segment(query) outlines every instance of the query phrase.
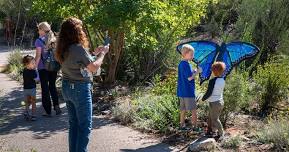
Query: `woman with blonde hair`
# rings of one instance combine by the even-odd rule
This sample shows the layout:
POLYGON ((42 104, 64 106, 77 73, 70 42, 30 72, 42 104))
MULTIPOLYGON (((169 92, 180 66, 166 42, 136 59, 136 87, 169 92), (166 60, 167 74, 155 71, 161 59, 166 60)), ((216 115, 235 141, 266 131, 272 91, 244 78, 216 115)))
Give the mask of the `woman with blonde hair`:
POLYGON ((65 20, 62 24, 57 43, 56 54, 56 59, 60 62, 62 69, 63 78, 62 85, 62 94, 67 106, 69 121, 69 152, 87 152, 87 147, 89 140, 89 136, 92 126, 92 87, 93 77, 92 73, 96 72, 100 67, 105 55, 109 51, 109 46, 99 47, 95 50, 94 54, 99 56, 94 61, 88 51, 89 46, 86 35, 83 29, 82 21, 76 18, 71 17, 65 20))
POLYGON ((45 116, 51 117, 51 99, 52 97, 53 106, 57 116, 58 115, 62 113, 61 112, 59 105, 58 96, 56 88, 56 85, 57 71, 48 71, 45 67, 45 60, 48 56, 49 50, 51 48, 55 45, 56 41, 56 38, 50 26, 47 22, 40 22, 42 23, 38 24, 38 29, 39 37, 35 42, 36 52, 36 56, 35 58, 38 69, 41 84, 42 100, 42 105, 45 111, 46 112, 42 115, 45 116))

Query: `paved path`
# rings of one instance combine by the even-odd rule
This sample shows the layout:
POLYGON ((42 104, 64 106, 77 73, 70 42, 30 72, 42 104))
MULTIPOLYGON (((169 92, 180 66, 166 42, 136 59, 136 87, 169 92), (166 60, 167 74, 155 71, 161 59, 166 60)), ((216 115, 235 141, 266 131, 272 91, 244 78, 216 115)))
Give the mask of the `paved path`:
POLYGON ((10 51, 9 47, 5 46, 1 46, 0 44, 0 68, 1 68, 5 67, 8 63, 8 60, 7 62, 9 55, 10 51))
MULTIPOLYGON (((28 152, 35 150, 38 152, 68 152, 67 133, 67 114, 65 104, 61 102, 61 107, 64 113, 62 116, 54 116, 51 118, 45 118, 40 116, 42 112, 39 93, 38 92, 37 99, 38 97, 37 106, 38 120, 34 122, 30 122, 24 121, 23 117, 21 114, 23 108, 20 103, 23 99, 21 85, 17 82, 13 81, 4 74, 0 72, 0 94, 1 92, 0 101, 0 152, 14 151, 21 152, 28 152)), ((163 152, 176 151, 171 147, 158 139, 113 122, 112 121, 101 116, 93 116, 93 128, 89 145, 89 152, 129 152, 133 151, 148 152, 163 152)))

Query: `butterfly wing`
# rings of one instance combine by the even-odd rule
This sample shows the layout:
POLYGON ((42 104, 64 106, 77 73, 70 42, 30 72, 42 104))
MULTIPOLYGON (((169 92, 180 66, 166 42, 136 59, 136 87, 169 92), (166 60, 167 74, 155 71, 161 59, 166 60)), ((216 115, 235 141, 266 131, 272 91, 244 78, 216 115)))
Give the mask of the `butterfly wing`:
POLYGON ((211 72, 211 66, 214 61, 215 61, 216 55, 217 55, 219 46, 216 43, 208 41, 191 41, 177 45, 177 50, 180 54, 181 49, 184 44, 188 44, 195 48, 194 57, 193 61, 198 65, 198 66, 202 68, 203 72, 200 74, 200 78, 201 84, 206 80, 207 80, 210 78, 211 72))
POLYGON ((230 73, 234 66, 238 65, 240 63, 245 60, 253 57, 258 54, 259 50, 260 49, 256 46, 252 44, 244 42, 230 42, 232 43, 225 44, 223 43, 220 50, 221 50, 220 53, 217 58, 217 61, 221 61, 225 63, 226 65, 226 69, 223 76, 225 77, 230 73))

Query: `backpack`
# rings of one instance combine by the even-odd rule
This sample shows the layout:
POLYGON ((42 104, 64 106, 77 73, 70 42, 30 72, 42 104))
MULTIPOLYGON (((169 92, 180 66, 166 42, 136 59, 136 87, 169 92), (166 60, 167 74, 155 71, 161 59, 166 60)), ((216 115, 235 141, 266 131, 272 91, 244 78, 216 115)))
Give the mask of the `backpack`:
MULTIPOLYGON (((46 70, 49 71, 55 71, 53 72, 57 71, 56 72, 60 70, 61 66, 60 67, 60 63, 55 60, 55 48, 50 48, 46 50, 48 53, 48 54, 46 58, 43 57, 41 53, 41 59, 43 63, 46 70)), ((40 37, 39 39, 45 46, 45 41, 43 41, 40 37)))

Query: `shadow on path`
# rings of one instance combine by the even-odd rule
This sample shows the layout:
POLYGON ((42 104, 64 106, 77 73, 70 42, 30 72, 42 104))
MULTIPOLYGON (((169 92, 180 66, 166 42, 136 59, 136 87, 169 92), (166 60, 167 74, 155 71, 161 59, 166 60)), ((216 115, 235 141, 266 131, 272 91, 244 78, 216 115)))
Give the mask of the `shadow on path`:
POLYGON ((170 152, 173 150, 168 147, 164 145, 166 144, 160 143, 158 144, 157 144, 146 147, 135 149, 120 149, 121 152, 170 152))
MULTIPOLYGON (((37 121, 26 121, 22 115, 24 107, 20 105, 23 100, 23 92, 21 87, 16 87, 11 89, 11 91, 7 90, 3 91, 7 93, 1 98, 0 105, 0 117, 2 124, 0 124, 0 135, 6 135, 12 133, 17 133, 23 131, 32 131, 33 135, 36 139, 40 139, 48 137, 59 132, 68 131, 68 119, 66 107, 65 103, 61 103, 64 101, 60 101, 60 106, 62 107, 63 114, 58 116, 54 115, 50 118, 42 116, 42 109, 41 100, 38 94, 37 99, 37 121)), ((103 126, 110 124, 115 124, 112 122, 104 118, 93 117, 93 130, 103 126)))

